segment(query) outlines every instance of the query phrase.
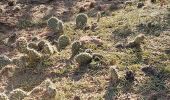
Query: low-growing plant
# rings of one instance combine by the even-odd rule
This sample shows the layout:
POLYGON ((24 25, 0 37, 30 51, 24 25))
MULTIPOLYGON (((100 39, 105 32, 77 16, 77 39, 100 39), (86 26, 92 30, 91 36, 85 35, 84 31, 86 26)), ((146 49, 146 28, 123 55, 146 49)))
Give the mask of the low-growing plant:
POLYGON ((88 53, 81 53, 75 56, 75 60, 79 65, 80 66, 89 64, 92 60, 92 55, 88 53))
POLYGON ((48 19, 47 24, 52 30, 58 33, 63 33, 64 29, 64 26, 62 21, 55 17, 50 17, 52 18, 48 19))
POLYGON ((67 47, 70 43, 70 38, 69 37, 65 35, 61 35, 58 39, 58 47, 59 51, 66 48, 66 45, 67 47))
POLYGON ((86 14, 82 13, 81 13, 77 15, 76 18, 76 27, 81 29, 85 27, 87 25, 88 17, 86 14))
POLYGON ((82 47, 82 43, 80 41, 76 41, 72 43, 71 52, 72 50, 72 57, 73 57, 78 54, 80 53, 82 47))

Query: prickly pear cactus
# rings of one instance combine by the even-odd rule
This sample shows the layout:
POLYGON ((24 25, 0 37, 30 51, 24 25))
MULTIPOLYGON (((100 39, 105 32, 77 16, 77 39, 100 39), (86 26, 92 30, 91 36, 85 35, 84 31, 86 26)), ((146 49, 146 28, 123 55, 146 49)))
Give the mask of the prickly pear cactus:
POLYGON ((26 53, 28 56, 30 61, 31 61, 35 62, 36 60, 41 58, 42 56, 42 54, 35 50, 30 48, 27 48, 27 52, 26 53))
POLYGON ((134 40, 130 41, 127 45, 127 47, 135 47, 140 46, 140 44, 144 41, 145 37, 143 34, 138 34, 140 35, 136 36, 134 40))
POLYGON ((42 52, 40 53, 47 55, 45 54, 49 55, 53 54, 57 52, 57 50, 54 46, 50 44, 50 42, 45 40, 41 40, 38 44, 38 51, 42 52))
POLYGON ((50 55, 55 53, 55 51, 53 47, 50 43, 46 43, 43 47, 42 52, 44 54, 50 54, 50 55))
POLYGON ((5 55, 0 55, 0 68, 1 68, 11 63, 12 61, 10 58, 5 55))
POLYGON ((81 53, 75 56, 75 60, 80 66, 83 65, 89 64, 92 60, 92 55, 88 53, 81 53))
POLYGON ((55 17, 51 17, 47 22, 47 25, 56 32, 61 33, 63 32, 63 28, 64 26, 62 21, 55 17))
POLYGON ((20 68, 23 68, 27 66, 29 61, 29 57, 26 55, 22 55, 18 57, 12 59, 13 64, 20 68))
POLYGON ((16 43, 16 47, 19 52, 24 53, 26 52, 27 48, 27 41, 25 37, 19 37, 21 38, 17 39, 16 43))
POLYGON ((79 53, 81 50, 82 46, 81 42, 77 41, 76 41, 72 43, 71 52, 72 50, 72 57, 76 56, 75 55, 79 54, 79 53))
POLYGON ((28 96, 27 92, 24 91, 20 89, 16 89, 12 91, 11 91, 9 95, 9 99, 12 100, 22 100, 27 96, 28 96))
POLYGON ((58 40, 58 49, 61 50, 66 48, 66 45, 67 47, 70 43, 70 38, 69 37, 65 35, 61 35, 58 40))
POLYGON ((140 34, 136 37, 135 37, 134 41, 137 45, 138 44, 142 43, 145 37, 144 34, 140 34))
POLYGON ((58 21, 58 25, 57 29, 58 31, 56 32, 63 33, 64 31, 64 25, 62 21, 60 20, 58 21))
POLYGON ((83 13, 81 13, 77 15, 76 20, 76 27, 81 29, 85 27, 87 23, 88 19, 87 15, 83 13))

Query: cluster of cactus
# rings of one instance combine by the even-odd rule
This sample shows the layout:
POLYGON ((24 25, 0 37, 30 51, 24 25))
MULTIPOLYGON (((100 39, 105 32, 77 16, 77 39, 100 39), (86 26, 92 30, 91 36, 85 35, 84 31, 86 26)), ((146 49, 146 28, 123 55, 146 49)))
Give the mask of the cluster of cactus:
POLYGON ((56 52, 56 48, 50 44, 51 43, 45 40, 42 40, 38 42, 38 49, 40 50, 37 50, 44 54, 50 55, 55 53, 56 52))
POLYGON ((71 58, 80 53, 80 52, 82 48, 82 43, 80 41, 76 41, 72 43, 71 52, 72 50, 72 57, 71 58))
POLYGON ((92 60, 92 55, 88 53, 82 52, 84 53, 81 53, 75 56, 75 60, 79 65, 80 66, 89 64, 92 60))
POLYGON ((64 26, 62 21, 55 17, 50 17, 52 18, 48 19, 47 24, 52 30, 58 33, 63 33, 64 29, 64 26))
POLYGON ((58 39, 58 47, 59 51, 66 48, 66 45, 67 47, 70 43, 70 38, 69 37, 65 35, 61 35, 58 39))
POLYGON ((20 67, 26 66, 31 64, 35 63, 43 58, 44 56, 54 54, 56 50, 55 49, 48 41, 44 40, 42 40, 37 43, 37 42, 38 41, 34 42, 27 43, 27 40, 22 37, 21 39, 19 38, 16 43, 17 45, 17 47, 18 51, 24 54, 27 54, 22 56, 21 56, 17 58, 14 58, 12 61, 14 64, 20 67))
POLYGON ((56 92, 57 92, 55 84, 49 79, 47 79, 44 81, 38 86, 33 89, 29 92, 29 95, 36 95, 33 93, 37 93, 37 91, 43 93, 44 91, 44 95, 41 95, 43 96, 39 98, 44 98, 40 100, 54 100, 55 96, 56 96, 56 92), (43 88, 43 92, 42 90, 43 88))
POLYGON ((87 25, 88 17, 86 14, 82 13, 81 13, 77 15, 76 20, 76 27, 81 29, 85 27, 87 25))
POLYGON ((24 91, 20 89, 16 89, 12 91, 11 91, 9 95, 9 99, 12 100, 22 100, 26 97, 28 96, 27 92, 24 91))
POLYGON ((10 58, 5 55, 0 55, 0 68, 1 68, 11 63, 12 61, 10 58))

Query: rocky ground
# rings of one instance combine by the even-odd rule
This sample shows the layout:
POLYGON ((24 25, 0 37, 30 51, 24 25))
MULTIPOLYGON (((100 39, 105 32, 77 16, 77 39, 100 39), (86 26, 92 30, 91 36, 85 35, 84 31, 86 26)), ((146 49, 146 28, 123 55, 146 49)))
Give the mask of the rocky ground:
POLYGON ((63 34, 69 36, 71 43, 75 41, 80 41, 86 45, 84 46, 94 54, 100 54, 102 58, 93 61, 81 68, 71 56, 72 54, 71 49, 71 45, 68 45, 64 50, 58 51, 46 59, 30 66, 21 67, 11 63, 5 66, 1 65, 5 63, 0 56, 0 100, 21 100, 169 100, 170 98, 170 4, 168 0, 165 5, 160 6, 160 2, 152 3, 142 0, 140 1, 134 0, 130 3, 125 0, 17 0, 17 2, 12 2, 9 0, 0 0, 0 54, 8 56, 11 60, 22 55, 16 48, 16 40, 21 37, 25 37, 30 42, 33 36, 35 36, 48 41, 55 46, 52 40, 59 37, 54 35, 56 33, 47 26, 47 21, 52 15, 63 21, 64 25, 64 30, 63 34), (76 29, 75 22, 78 13, 84 13, 88 15, 88 23, 86 27, 82 29, 76 29), (135 41, 140 34, 144 35, 144 39, 137 48, 129 46, 129 41, 135 41), (113 80, 110 79, 110 67, 114 67, 117 74, 117 78, 113 80), (99 21, 97 21, 98 12, 102 13, 99 21), (143 2, 144 6, 139 7, 141 1, 143 2), (1 97, 6 97, 6 99, 1 99, 1 97))

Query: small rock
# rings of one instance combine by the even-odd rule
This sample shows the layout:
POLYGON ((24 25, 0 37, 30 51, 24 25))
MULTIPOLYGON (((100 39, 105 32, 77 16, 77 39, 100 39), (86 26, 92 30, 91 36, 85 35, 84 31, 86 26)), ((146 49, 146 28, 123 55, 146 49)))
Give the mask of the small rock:
POLYGON ((144 4, 143 2, 139 2, 137 5, 137 8, 141 8, 145 5, 144 4))
POLYGON ((80 38, 80 42, 85 43, 93 43, 97 45, 103 45, 103 41, 99 38, 96 36, 84 36, 80 38))

